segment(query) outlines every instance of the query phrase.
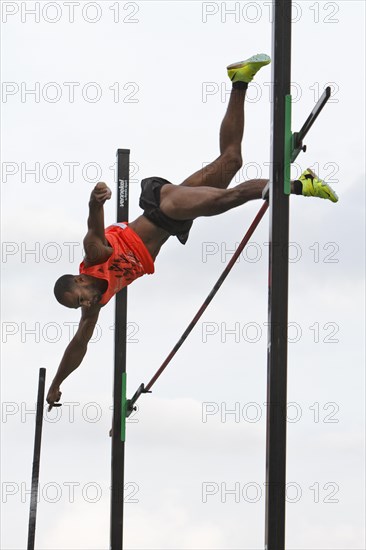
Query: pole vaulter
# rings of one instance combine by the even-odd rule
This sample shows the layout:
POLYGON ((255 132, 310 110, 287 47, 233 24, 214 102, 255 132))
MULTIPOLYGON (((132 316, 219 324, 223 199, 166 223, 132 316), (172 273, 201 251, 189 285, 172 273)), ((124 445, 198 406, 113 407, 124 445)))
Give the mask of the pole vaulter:
MULTIPOLYGON (((305 170, 297 180, 290 181, 289 162, 303 149, 302 140, 321 108, 317 106, 300 132, 292 136, 289 125, 291 99, 287 92, 289 77, 288 63, 289 59, 288 45, 280 34, 288 29, 289 1, 276 0, 274 31, 274 74, 281 87, 274 97, 273 110, 274 121, 271 183, 264 179, 252 179, 228 189, 231 181, 242 165, 241 146, 244 129, 244 103, 248 86, 257 72, 272 61, 267 54, 259 54, 228 66, 227 70, 232 86, 228 107, 220 128, 220 155, 210 164, 194 173, 177 185, 159 177, 152 177, 142 180, 140 202, 143 214, 131 222, 128 221, 128 150, 118 150, 118 207, 117 222, 105 228, 103 204, 111 198, 111 189, 102 181, 92 190, 89 201, 88 231, 84 239, 85 256, 77 274, 62 275, 55 283, 54 294, 59 303, 69 308, 81 310, 81 317, 77 331, 67 347, 47 394, 49 409, 60 405, 61 393, 60 385, 80 364, 84 357, 101 309, 116 295, 114 402, 112 442, 111 549, 118 550, 123 549, 123 479, 125 420, 140 395, 149 391, 186 338, 212 299, 235 262, 231 261, 180 340, 157 372, 146 386, 142 384, 131 400, 126 400, 126 346, 127 300, 126 287, 139 277, 154 273, 154 261, 164 243, 173 235, 183 244, 187 242, 193 222, 198 217, 219 215, 252 200, 266 199, 241 244, 243 248, 270 204, 272 244, 270 254, 270 310, 282 327, 287 327, 287 266, 277 262, 274 243, 288 243, 288 193, 337 201, 337 194, 309 168, 305 170), (285 276, 286 289, 276 288, 282 272, 285 276), (285 128, 286 144, 276 144, 285 128)), ((281 368, 273 367, 274 357, 269 357, 269 378, 270 406, 267 436, 267 466, 269 485, 266 507, 267 540, 272 540, 270 525, 274 522, 273 505, 278 502, 279 508, 277 518, 284 519, 283 498, 284 463, 278 469, 278 460, 285 457, 285 432, 271 404, 275 405, 277 397, 272 388, 278 388, 282 404, 286 400, 286 351, 282 341, 279 348, 281 368), (277 446, 273 446, 273 437, 278 431, 281 441, 277 446), (278 479, 281 488, 271 492, 278 479)), ((282 527, 275 527, 274 544, 268 542, 268 548, 280 550, 282 527)), ((268 337, 270 343, 278 336, 275 332, 268 337)))

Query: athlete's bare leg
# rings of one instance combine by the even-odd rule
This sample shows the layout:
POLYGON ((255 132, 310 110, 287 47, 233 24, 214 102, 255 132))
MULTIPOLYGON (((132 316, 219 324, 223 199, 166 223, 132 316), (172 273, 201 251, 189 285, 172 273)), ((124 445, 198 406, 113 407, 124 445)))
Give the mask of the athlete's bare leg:
MULTIPOLYGON (((218 207, 217 203, 219 200, 223 212, 235 206, 229 206, 231 198, 237 195, 237 191, 228 195, 222 193, 228 186, 242 164, 241 146, 244 130, 244 104, 247 86, 243 82, 240 88, 234 87, 231 92, 228 107, 220 128, 220 156, 210 164, 191 175, 180 185, 166 185, 161 188, 160 207, 163 212, 174 219, 193 219, 200 216, 216 215, 218 207)), ((261 196, 262 183, 256 183, 252 180, 245 192, 247 199, 241 198, 244 202, 261 196)))
MULTIPOLYGON (((174 219, 194 219, 200 216, 209 216, 219 214, 250 200, 261 198, 263 189, 268 180, 251 180, 232 189, 226 189, 242 164, 241 146, 244 129, 244 104, 247 85, 241 84, 232 89, 227 110, 220 128, 220 156, 214 161, 190 176, 179 185, 165 185, 161 188, 160 207, 165 214, 174 219)), ((141 216, 130 225, 141 237, 154 259, 159 251, 161 246, 169 236, 167 232, 157 227, 144 217, 141 216)))
MULTIPOLYGON (((223 189, 204 186, 199 186, 198 187, 165 185, 162 189, 166 187, 172 188, 172 192, 161 199, 160 206, 161 210, 168 216, 177 220, 181 220, 194 219, 201 216, 211 216, 220 214, 245 203, 249 201, 262 198, 262 192, 269 180, 263 179, 254 179, 240 184, 230 189, 223 189)), ((141 237, 153 258, 156 257, 162 245, 168 238, 170 234, 151 223, 145 216, 141 216, 129 225, 136 231, 141 237)))
POLYGON ((161 199, 160 209, 171 218, 179 220, 194 219, 201 216, 211 216, 220 214, 245 203, 249 201, 262 198, 262 194, 264 187, 268 184, 268 179, 253 179, 242 183, 230 189, 221 189, 203 186, 193 188, 182 186, 174 186, 171 192, 161 199))
MULTIPOLYGON (((220 155, 216 160, 193 174, 183 181, 182 186, 196 187, 201 186, 215 187, 223 189, 228 187, 231 180, 242 165, 241 145, 244 129, 244 103, 246 91, 246 86, 240 89, 233 88, 230 97, 228 107, 220 128, 220 155)), ((169 192, 166 186, 162 187, 162 194, 169 192)))

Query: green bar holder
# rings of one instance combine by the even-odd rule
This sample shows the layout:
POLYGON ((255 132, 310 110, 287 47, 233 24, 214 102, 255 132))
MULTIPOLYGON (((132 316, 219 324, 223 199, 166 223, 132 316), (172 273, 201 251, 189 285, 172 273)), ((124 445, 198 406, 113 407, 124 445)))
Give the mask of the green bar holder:
POLYGON ((292 103, 292 95, 285 95, 285 143, 284 166, 284 193, 289 196, 291 192, 291 159, 293 143, 293 137, 291 129, 292 103))
POLYGON ((126 392, 127 382, 126 384, 127 375, 126 373, 122 373, 122 378, 121 399, 121 441, 125 442, 126 430, 126 425, 127 401, 126 392))

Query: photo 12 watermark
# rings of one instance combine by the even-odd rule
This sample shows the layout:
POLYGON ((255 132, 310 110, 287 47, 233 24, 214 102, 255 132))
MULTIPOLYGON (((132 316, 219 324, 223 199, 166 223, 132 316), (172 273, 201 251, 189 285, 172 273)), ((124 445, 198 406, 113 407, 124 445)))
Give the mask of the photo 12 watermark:
MULTIPOLYGON (((38 489, 37 502, 53 504, 60 502, 71 504, 77 504, 81 502, 89 504, 96 504, 108 496, 110 489, 95 481, 90 481, 83 483, 76 481, 64 481, 60 483, 55 481, 50 481, 38 485, 38 489)), ((28 482, 3 481, 1 484, 1 503, 7 504, 15 501, 22 504, 28 504, 34 489, 28 482)), ((126 482, 123 487, 125 504, 135 504, 139 503, 140 484, 134 482, 126 482)))
POLYGON ((55 1, 51 2, 43 1, 34 1, 4 1, 0 3, 1 15, 1 20, 3 24, 10 24, 15 22, 19 22, 23 24, 39 23, 48 24, 66 23, 73 24, 84 23, 90 25, 95 25, 101 22, 112 22, 118 24, 137 24, 140 22, 141 10, 141 4, 133 1, 128 1, 116 0, 112 2, 104 1, 97 2, 81 1, 55 1))
MULTIPOLYGON (((311 101, 317 102, 323 93, 326 87, 330 86, 331 90, 331 96, 327 103, 339 103, 339 97, 340 87, 338 83, 333 81, 324 83, 316 82, 304 86, 297 82, 292 81, 290 85, 291 102, 296 103, 305 98, 311 101)), ((226 104, 232 91, 232 84, 228 81, 222 81, 220 82, 210 81, 201 83, 201 99, 204 104, 208 103, 212 104, 213 101, 226 104)), ((255 82, 251 82, 246 94, 246 103, 253 104, 263 101, 273 104, 274 90, 273 82, 267 81, 262 83, 255 82)))
MULTIPOLYGON (((295 264, 302 261, 308 262, 330 264, 336 264, 340 263, 341 253, 340 245, 336 242, 332 241, 323 243, 317 241, 306 245, 296 242, 290 242, 283 247, 284 254, 287 253, 289 264, 295 264)), ((201 245, 201 259, 202 263, 212 262, 226 264, 234 254, 239 246, 239 242, 231 243, 223 241, 219 242, 213 241, 204 241, 201 245)), ((255 264, 262 261, 268 261, 268 257, 270 242, 265 242, 259 243, 251 240, 237 258, 236 263, 244 262, 250 264, 255 264)))
MULTIPOLYGON (((83 338, 83 334, 79 329, 79 323, 74 321, 65 321, 61 323, 54 321, 43 322, 37 321, 34 322, 24 321, 17 322, 13 321, 3 321, 1 324, 1 343, 6 344, 12 343, 23 344, 36 343, 55 344, 61 341, 70 342, 79 330, 78 337, 83 338)), ((86 331, 85 338, 86 343, 94 344, 101 341, 105 334, 109 339, 111 334, 115 329, 115 325, 109 326, 107 330, 102 328, 100 324, 96 323, 92 337, 86 331)), ((140 343, 140 335, 141 325, 133 321, 129 321, 126 326, 126 340, 127 344, 136 344, 140 343)))
MULTIPOLYGON (((245 482, 235 481, 236 482, 214 481, 203 481, 201 488, 201 500, 203 504, 212 503, 212 501, 219 502, 223 504, 230 503, 240 504, 242 503, 257 504, 265 499, 265 491, 266 483, 261 483, 254 481, 245 482)), ((294 481, 286 482, 286 487, 285 491, 286 495, 285 499, 287 504, 295 504, 302 500, 315 504, 338 504, 340 501, 340 485, 334 481, 314 481, 311 486, 306 486, 294 481)))
MULTIPOLYGON (((61 182, 65 184, 72 184, 80 182, 94 184, 104 180, 111 181, 116 181, 117 171, 116 163, 108 167, 103 166, 102 163, 93 161, 84 163, 74 160, 68 160, 62 161, 50 160, 46 162, 35 161, 33 162, 2 161, 1 166, 1 175, 3 184, 20 183, 24 184, 45 183, 51 184, 61 182)), ((137 176, 140 170, 139 163, 131 161, 130 164, 130 184, 137 184, 141 181, 137 176)))
MULTIPOLYGON (((111 411, 113 411, 113 407, 94 401, 83 403, 79 402, 63 401, 61 407, 53 407, 50 412, 46 403, 44 405, 42 418, 45 423, 52 424, 56 424, 60 422, 64 422, 68 424, 76 424, 81 422, 88 424, 96 424, 104 421, 105 418, 111 419, 111 411)), ((36 416, 36 404, 27 403, 23 401, 19 402, 11 401, 3 401, 1 404, 1 424, 9 424, 12 426, 29 423, 34 424, 34 420, 36 416)), ((136 407, 126 420, 127 423, 134 424, 139 423, 139 408, 136 403, 136 407)))
MULTIPOLYGON (((243 403, 238 401, 234 402, 203 402, 201 406, 201 420, 203 424, 214 423, 238 423, 236 424, 244 423, 255 424, 266 420, 268 402, 260 403, 252 401, 243 403)), ((314 402, 308 404, 300 403, 294 401, 287 403, 286 407, 282 408, 282 415, 286 422, 292 424, 302 421, 307 422, 312 422, 316 424, 339 424, 340 420, 339 414, 340 410, 339 404, 333 401, 324 403, 314 402)))
MULTIPOLYGON (((273 1, 243 1, 211 2, 202 2, 201 7, 201 21, 206 24, 217 22, 224 23, 246 23, 255 24, 260 22, 269 23, 273 23, 273 1)), ((314 23, 336 24, 340 22, 340 6, 339 2, 310 2, 292 2, 292 10, 291 21, 293 24, 298 22, 305 17, 310 17, 310 21, 314 23)))
MULTIPOLYGON (((239 344, 243 343, 256 344, 267 339, 267 333, 271 323, 267 322, 258 323, 257 321, 233 321, 229 322, 225 321, 205 321, 201 323, 201 341, 205 344, 209 342, 218 341, 222 344, 239 344)), ((287 343, 294 344, 304 340, 308 343, 323 344, 338 344, 340 341, 340 323, 333 321, 321 322, 315 321, 310 324, 304 324, 294 321, 289 321, 287 327, 287 343)))
POLYGON ((138 95, 140 88, 136 82, 116 82, 109 84, 103 84, 95 81, 85 82, 70 81, 58 82, 54 81, 44 82, 35 81, 29 82, 3 81, 1 85, 1 101, 3 104, 26 103, 41 104, 39 103, 56 104, 60 103, 71 104, 78 104, 82 103, 95 104, 103 101, 117 103, 135 104, 140 102, 138 95))

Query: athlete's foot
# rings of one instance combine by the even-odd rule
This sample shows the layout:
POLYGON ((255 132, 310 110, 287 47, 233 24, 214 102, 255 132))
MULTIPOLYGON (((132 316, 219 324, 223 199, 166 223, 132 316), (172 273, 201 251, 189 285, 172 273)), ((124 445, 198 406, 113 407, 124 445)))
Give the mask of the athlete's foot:
POLYGON ((298 180, 302 185, 302 195, 308 197, 317 197, 330 200, 333 202, 338 202, 338 196, 329 185, 318 177, 312 170, 308 168, 308 169, 303 172, 298 180))
POLYGON ((262 67, 269 64, 271 60, 269 56, 265 54, 257 54, 244 61, 239 62, 231 64, 227 67, 228 75, 233 83, 238 82, 243 82, 248 83, 252 81, 254 76, 259 70, 262 67))

